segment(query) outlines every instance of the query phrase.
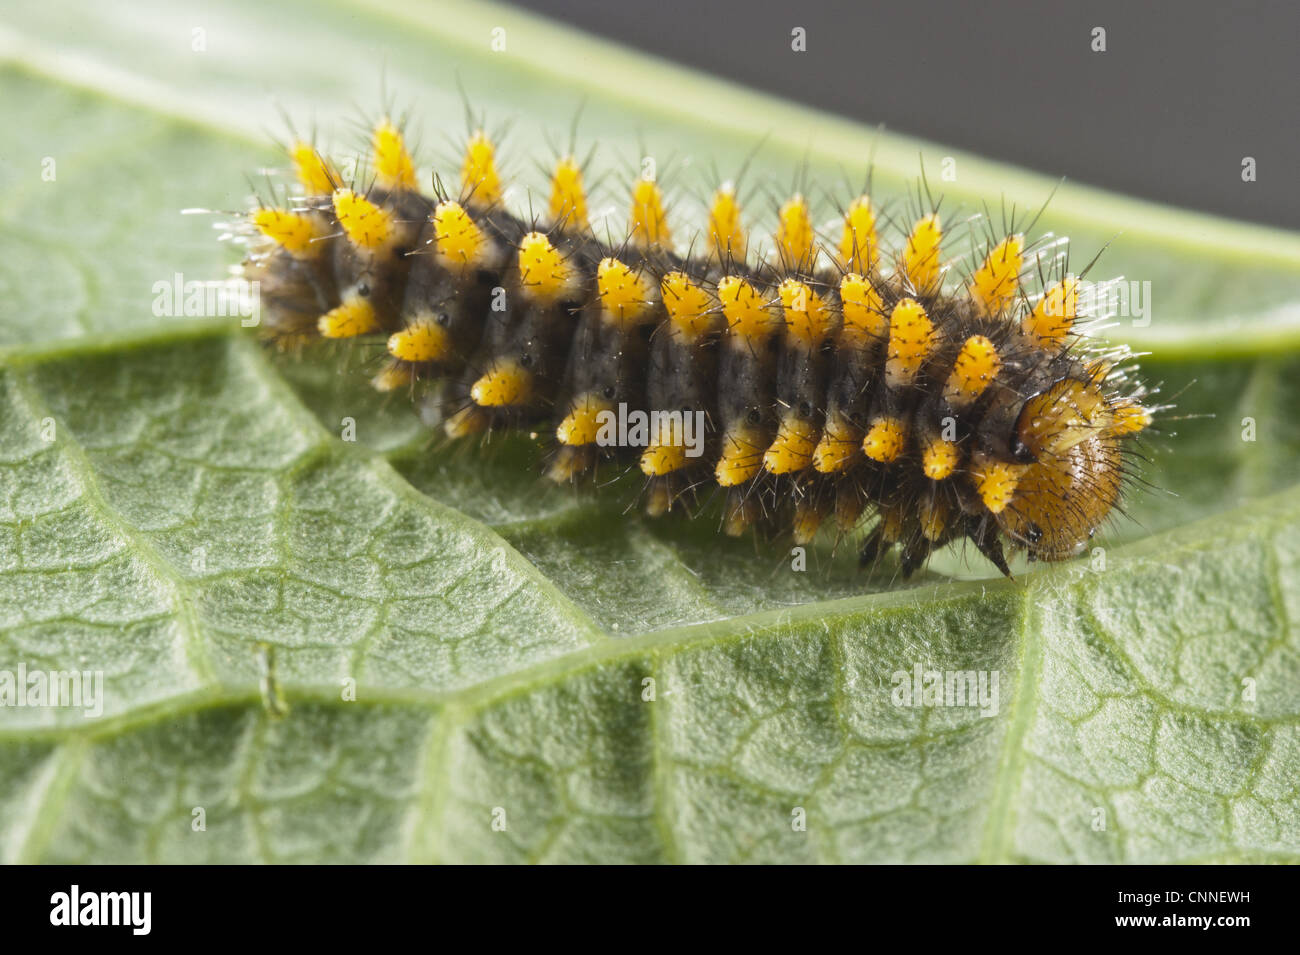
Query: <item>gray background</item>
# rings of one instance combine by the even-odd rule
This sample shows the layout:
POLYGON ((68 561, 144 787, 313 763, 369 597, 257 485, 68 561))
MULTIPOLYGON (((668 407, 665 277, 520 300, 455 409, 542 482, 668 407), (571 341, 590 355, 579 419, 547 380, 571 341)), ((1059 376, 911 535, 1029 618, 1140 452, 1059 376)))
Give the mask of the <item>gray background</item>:
POLYGON ((1066 5, 1041 2, 801 2, 793 0, 518 0, 514 3, 659 55, 846 116, 1061 176, 1142 197, 1234 217, 1300 229, 1300 2, 1271 2, 1094 2, 1066 5), (789 48, 792 27, 806 28, 808 51, 798 55, 789 48), (1108 52, 1091 52, 1091 30, 1106 27, 1108 52), (1257 159, 1257 182, 1241 182, 1242 157, 1257 159))

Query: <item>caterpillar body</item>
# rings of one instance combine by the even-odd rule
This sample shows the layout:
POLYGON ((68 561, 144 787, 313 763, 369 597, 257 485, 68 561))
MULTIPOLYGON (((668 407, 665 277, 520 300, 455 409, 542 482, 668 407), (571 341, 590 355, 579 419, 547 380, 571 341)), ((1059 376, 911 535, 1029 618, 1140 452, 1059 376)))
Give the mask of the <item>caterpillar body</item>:
POLYGON ((648 178, 633 183, 629 229, 617 244, 598 239, 589 222, 582 166, 570 155, 555 164, 545 216, 529 222, 505 209, 494 141, 481 131, 469 136, 454 196, 435 178, 435 195, 421 194, 402 132, 386 119, 373 130, 370 181, 344 183, 334 165, 307 143, 290 149, 298 186, 280 204, 260 204, 244 218, 245 277, 260 282, 263 333, 285 348, 320 339, 371 339, 385 348, 373 385, 382 391, 410 390, 451 439, 507 427, 554 433, 548 478, 575 482, 608 458, 644 473, 647 513, 692 509, 704 491, 720 489, 725 533, 792 528, 795 543, 808 543, 825 521, 845 532, 874 519, 861 550, 866 563, 897 547, 904 576, 916 570, 934 549, 964 538, 1009 577, 1005 545, 1046 561, 1076 555, 1116 506, 1130 471, 1128 445, 1153 419, 1127 351, 1098 345, 1081 330, 1080 277, 1069 273, 1061 243, 1031 245, 1020 232, 992 236, 965 269, 943 259, 944 228, 935 205, 920 213, 893 250, 880 242, 880 212, 866 194, 846 204, 831 241, 822 241, 805 199, 797 194, 779 210, 772 257, 751 263, 736 190, 724 184, 712 198, 702 254, 680 255, 672 240, 661 188, 648 178))

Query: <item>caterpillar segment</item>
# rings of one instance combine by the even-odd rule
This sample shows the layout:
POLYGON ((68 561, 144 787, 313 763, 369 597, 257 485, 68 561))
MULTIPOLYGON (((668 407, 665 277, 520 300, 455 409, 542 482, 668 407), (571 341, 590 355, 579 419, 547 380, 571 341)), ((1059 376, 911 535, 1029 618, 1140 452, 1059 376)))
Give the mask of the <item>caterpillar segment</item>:
POLYGON ((569 363, 565 373, 562 418, 555 432, 559 448, 548 472, 553 481, 570 481, 593 468, 599 456, 599 448, 615 436, 619 409, 641 408, 645 406, 644 373, 648 341, 643 329, 661 320, 658 283, 643 264, 608 256, 601 259, 595 271, 596 296, 578 314, 576 331, 568 350, 569 363))
POLYGON ((572 155, 560 158, 552 172, 549 203, 549 214, 556 227, 564 230, 582 232, 590 229, 586 190, 581 166, 572 155))
POLYGON ((845 534, 870 521, 859 556, 867 564, 896 549, 903 574, 915 572, 934 549, 964 538, 1008 576, 1007 548, 1026 551, 1031 559, 1061 560, 1079 552, 1115 507, 1126 479, 1124 444, 1152 425, 1152 411, 1121 350, 1103 351, 1079 334, 1080 279, 1049 260, 1055 279, 1028 290, 1025 279, 1043 271, 1040 255, 1015 231, 996 240, 968 273, 945 261, 939 214, 924 214, 891 240, 869 195, 853 197, 822 247, 808 201, 798 194, 780 206, 768 261, 746 262, 749 237, 734 186, 722 185, 711 198, 701 255, 678 255, 661 186, 644 177, 632 183, 626 240, 612 248, 594 235, 582 167, 571 154, 556 160, 541 220, 526 221, 507 212, 495 144, 480 130, 469 136, 456 195, 424 196, 400 129, 385 119, 372 133, 372 184, 347 184, 315 149, 299 143, 290 152, 298 184, 290 203, 251 212, 245 276, 262 282, 263 330, 274 343, 291 348, 319 339, 376 341, 384 348, 375 388, 413 390, 450 439, 522 426, 554 436, 546 474, 556 482, 579 480, 607 459, 644 475, 647 513, 693 508, 700 491, 720 490, 722 531, 733 534, 786 527, 797 544, 808 544, 828 522, 845 534))
POLYGON ((477 130, 470 137, 466 145, 460 173, 462 192, 468 205, 478 208, 489 208, 500 203, 503 197, 502 182, 496 163, 496 146, 488 135, 482 130, 477 130))
POLYGON ((669 247, 671 240, 671 231, 668 225, 663 192, 654 180, 642 177, 637 179, 632 188, 632 206, 629 227, 630 241, 635 247, 644 249, 669 247))
POLYGON ((745 260, 747 255, 747 235, 742 222, 740 204, 733 184, 725 183, 715 191, 710 207, 706 235, 710 255, 722 263, 745 260))
POLYGON ((640 454, 639 465, 647 481, 647 512, 654 516, 668 511, 691 490, 709 477, 707 462, 716 459, 717 439, 706 445, 708 422, 704 419, 714 406, 718 355, 717 340, 723 326, 721 307, 714 290, 684 271, 675 268, 664 275, 660 283, 660 298, 666 319, 652 334, 646 382, 647 407, 662 412, 658 424, 652 425, 646 449, 640 454), (687 427, 692 427, 694 443, 688 441, 687 427))
POLYGON ((341 183, 341 179, 332 165, 309 143, 298 141, 289 148, 289 156, 298 184, 308 197, 330 196, 341 183))
POLYGON ((1013 235, 1005 238, 989 251, 982 264, 972 278, 969 288, 970 297, 982 315, 1002 317, 1017 299, 1020 288, 1020 274, 1024 264, 1024 236, 1013 235))
POLYGON ((391 332, 399 328, 403 294, 411 264, 409 254, 420 244, 428 225, 428 202, 416 193, 397 190, 388 193, 375 186, 367 195, 341 186, 331 195, 331 203, 343 240, 334 243, 334 271, 339 291, 340 304, 320 317, 317 328, 323 338, 340 339, 391 332))
POLYGON ((938 212, 920 218, 915 224, 906 239, 900 256, 898 273, 906 290, 919 297, 931 296, 937 293, 941 286, 944 271, 941 255, 943 232, 938 212))
POLYGON ((880 255, 880 247, 876 224, 876 215, 869 196, 861 195, 851 202, 844 216, 838 253, 843 271, 847 274, 855 274, 859 276, 874 276, 877 271, 880 255))
POLYGON ((781 265, 786 272, 811 272, 815 267, 818 249, 812 217, 807 200, 801 194, 797 194, 782 205, 778 213, 778 227, 774 236, 781 265))
POLYGON ((245 266, 246 275, 257 282, 264 307, 264 333, 284 347, 300 347, 316 337, 319 317, 338 304, 338 293, 332 261, 333 224, 324 213, 311 209, 295 210, 284 207, 261 207, 251 214, 251 222, 266 248, 261 257, 245 266))

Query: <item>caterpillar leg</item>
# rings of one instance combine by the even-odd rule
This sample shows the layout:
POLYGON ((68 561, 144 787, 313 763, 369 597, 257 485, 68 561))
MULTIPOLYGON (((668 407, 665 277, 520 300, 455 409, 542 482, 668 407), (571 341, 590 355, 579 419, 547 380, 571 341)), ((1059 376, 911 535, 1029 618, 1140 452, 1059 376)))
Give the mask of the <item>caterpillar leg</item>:
POLYGON ((1002 543, 998 531, 998 527, 994 521, 982 521, 977 529, 968 533, 968 537, 975 545, 982 555, 992 563, 1005 576, 1009 579, 1014 579, 1006 560, 1002 543))

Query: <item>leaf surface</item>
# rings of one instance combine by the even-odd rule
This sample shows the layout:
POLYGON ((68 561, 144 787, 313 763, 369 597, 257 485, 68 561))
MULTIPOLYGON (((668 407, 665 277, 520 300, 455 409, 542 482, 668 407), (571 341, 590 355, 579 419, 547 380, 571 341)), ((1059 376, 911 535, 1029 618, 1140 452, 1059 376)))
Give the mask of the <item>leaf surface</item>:
POLYGON ((600 141, 602 166, 626 176, 639 165, 640 141, 674 155, 682 221, 703 221, 692 199, 710 162, 733 171, 766 133, 751 176, 776 189, 806 157, 812 182, 861 176, 874 143, 876 192, 903 210, 918 167, 954 154, 960 172, 948 200, 970 212, 992 198, 1037 208, 1054 186, 1043 178, 757 96, 499 7, 362 2, 234 3, 201 14, 169 4, 109 2, 71 13, 51 4, 19 4, 0 31, 0 101, 9 120, 0 191, 0 669, 103 671, 103 715, 91 720, 75 708, 0 707, 0 858, 9 861, 1296 861, 1300 856, 1300 490, 1293 485, 1300 451, 1300 238, 1063 185, 1039 226, 1069 236, 1084 261, 1111 238, 1100 272, 1150 282, 1151 324, 1122 319, 1107 334, 1150 352, 1143 375, 1176 397, 1179 416, 1150 447, 1149 483, 1090 558, 997 581, 953 553, 910 584, 857 574, 850 555, 822 545, 799 574, 782 548, 721 539, 709 520, 651 522, 624 511, 635 487, 623 481, 595 496, 542 485, 535 442, 517 435, 486 450, 436 448, 410 409, 367 393, 358 369, 267 355, 231 320, 156 315, 155 282, 218 277, 236 255, 217 243, 211 217, 178 215, 180 208, 240 209, 255 171, 280 162, 263 130, 282 131, 277 106, 333 143, 357 144, 355 101, 375 113, 381 69, 440 170, 455 169, 447 139, 464 130, 457 78, 492 122, 516 118, 504 153, 521 183, 540 188, 530 164, 566 135, 580 99, 587 98, 579 133, 600 141), (896 706, 895 688, 917 670, 996 672, 998 696, 983 707, 896 706), (343 417, 356 420, 357 442, 340 440, 343 417), (496 26, 505 28, 506 51, 489 46, 496 26))

